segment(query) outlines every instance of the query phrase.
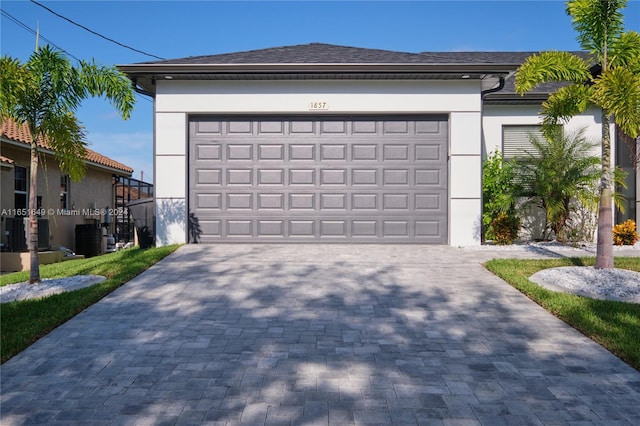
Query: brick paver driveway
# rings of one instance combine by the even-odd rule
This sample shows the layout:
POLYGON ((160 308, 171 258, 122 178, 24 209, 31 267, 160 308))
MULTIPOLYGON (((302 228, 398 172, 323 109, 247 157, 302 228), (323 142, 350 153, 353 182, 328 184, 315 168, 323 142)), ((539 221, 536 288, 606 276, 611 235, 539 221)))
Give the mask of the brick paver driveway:
POLYGON ((2 366, 2 424, 92 425, 101 424, 399 424, 604 424, 640 424, 640 373, 549 314, 481 267, 482 252, 430 246, 320 245, 190 245, 183 248, 53 332, 2 366))

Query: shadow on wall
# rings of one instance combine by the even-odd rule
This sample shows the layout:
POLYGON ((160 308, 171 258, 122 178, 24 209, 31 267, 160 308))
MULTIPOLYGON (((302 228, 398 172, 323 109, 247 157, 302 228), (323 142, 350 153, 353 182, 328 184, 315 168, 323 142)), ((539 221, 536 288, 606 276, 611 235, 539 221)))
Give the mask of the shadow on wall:
POLYGON ((178 243, 184 243, 186 236, 186 224, 187 220, 185 203, 185 199, 165 199, 157 201, 156 208, 156 244, 160 246, 168 245, 178 243))
POLYGON ((202 230, 197 217, 194 213, 190 211, 188 217, 188 225, 189 235, 188 233, 189 238, 188 243, 200 243, 200 238, 202 234, 202 230))

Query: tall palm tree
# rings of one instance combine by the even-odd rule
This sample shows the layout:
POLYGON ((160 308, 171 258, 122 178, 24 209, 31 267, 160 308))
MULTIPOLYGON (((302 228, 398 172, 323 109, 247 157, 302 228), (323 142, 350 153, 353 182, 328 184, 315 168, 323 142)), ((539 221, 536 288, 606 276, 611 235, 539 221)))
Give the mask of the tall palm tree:
POLYGON ((135 95, 128 79, 115 68, 100 66, 93 62, 81 61, 74 66, 67 57, 47 46, 36 50, 25 63, 8 56, 0 58, 0 115, 3 120, 13 120, 19 125, 27 125, 31 134, 30 153, 29 218, 28 244, 30 255, 30 283, 38 283, 40 278, 38 261, 37 202, 38 140, 45 141, 53 150, 62 170, 68 173, 76 181, 81 179, 84 174, 84 164, 86 140, 83 126, 75 116, 75 112, 83 100, 89 97, 98 96, 107 98, 124 119, 128 119, 135 103, 135 95))
POLYGON ((569 82, 549 96, 548 100, 542 104, 543 130, 548 135, 552 128, 593 106, 600 108, 602 125, 600 197, 599 205, 596 268, 613 268, 612 238, 613 202, 610 125, 613 121, 629 136, 637 138, 640 133, 640 33, 624 30, 622 9, 627 5, 627 0, 571 0, 566 3, 566 12, 572 19, 572 25, 578 33, 578 40, 583 50, 590 52, 589 61, 569 52, 547 51, 532 56, 517 70, 515 83, 518 94, 524 94, 543 82, 569 82))

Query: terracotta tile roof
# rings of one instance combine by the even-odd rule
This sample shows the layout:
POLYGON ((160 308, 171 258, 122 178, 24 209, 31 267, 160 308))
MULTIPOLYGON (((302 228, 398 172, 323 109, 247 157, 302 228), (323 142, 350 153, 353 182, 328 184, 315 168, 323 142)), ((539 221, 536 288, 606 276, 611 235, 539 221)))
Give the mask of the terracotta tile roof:
MULTIPOLYGON (((0 127, 0 137, 4 137, 11 140, 28 144, 31 142, 31 134, 26 124, 22 126, 18 126, 15 122, 7 120, 3 120, 0 127)), ((86 151, 86 160, 90 163, 109 167, 129 174, 133 173, 133 169, 121 163, 87 148, 86 151)), ((45 149, 52 150, 52 149, 49 143, 41 137, 38 142, 39 146, 45 149)))
POLYGON ((11 159, 7 157, 3 156, 0 155, 0 163, 13 164, 14 164, 14 160, 11 159))

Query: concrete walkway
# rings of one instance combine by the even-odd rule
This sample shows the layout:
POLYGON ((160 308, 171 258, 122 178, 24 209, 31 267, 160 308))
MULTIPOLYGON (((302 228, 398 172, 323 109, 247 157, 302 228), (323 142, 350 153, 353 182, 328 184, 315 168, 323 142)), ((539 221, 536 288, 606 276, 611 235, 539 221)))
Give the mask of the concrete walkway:
MULTIPOLYGON (((1 425, 161 425, 238 424, 267 425, 432 424, 437 425, 568 424, 640 425, 640 373, 527 299, 480 265, 492 252, 437 246, 315 245, 193 245, 184 247, 42 339, 1 367, 1 425)), ((520 257, 542 256, 522 250, 502 254, 520 257)))

